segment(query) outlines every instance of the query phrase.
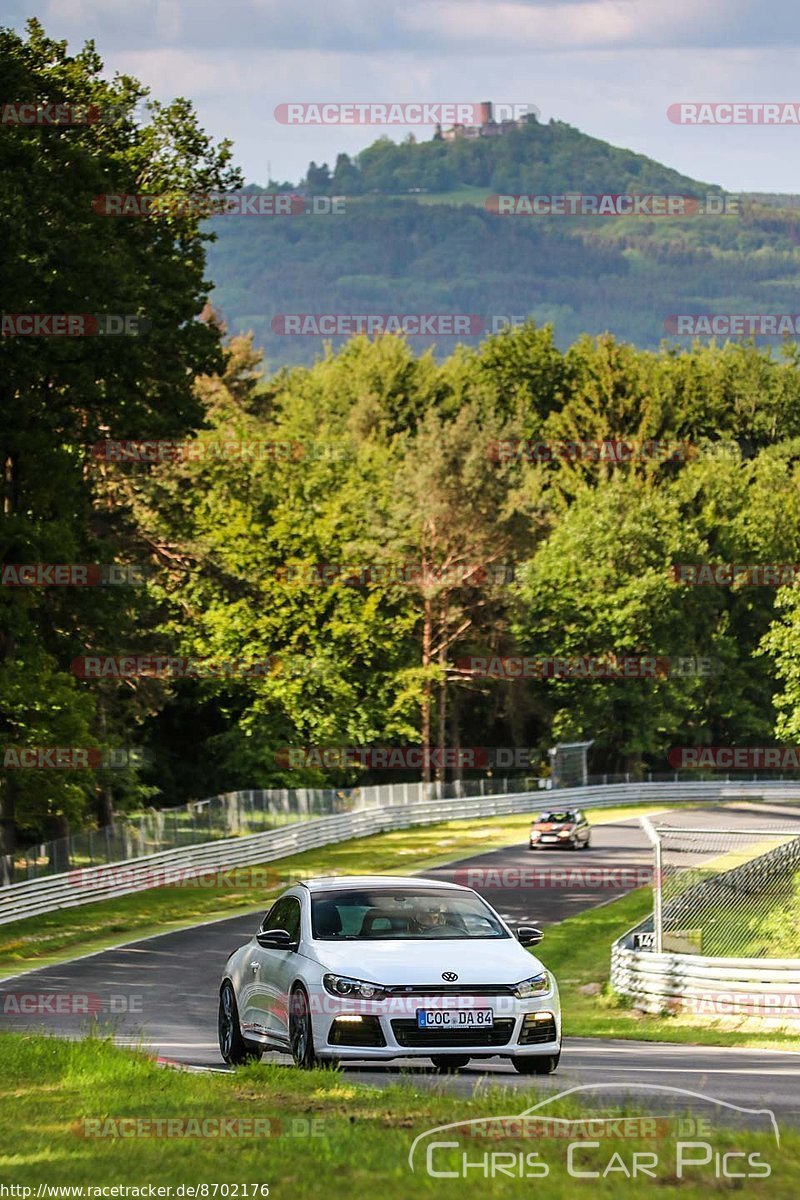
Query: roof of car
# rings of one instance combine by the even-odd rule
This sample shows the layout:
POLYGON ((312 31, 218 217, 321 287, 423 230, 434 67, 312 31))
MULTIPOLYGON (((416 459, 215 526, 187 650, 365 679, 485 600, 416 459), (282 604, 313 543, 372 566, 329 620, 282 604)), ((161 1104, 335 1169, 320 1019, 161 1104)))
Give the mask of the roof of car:
POLYGON ((304 886, 314 893, 373 887, 418 888, 423 887, 428 888, 469 891, 469 889, 448 881, 435 880, 418 877, 408 877, 385 875, 365 875, 361 876, 330 876, 304 880, 304 886))

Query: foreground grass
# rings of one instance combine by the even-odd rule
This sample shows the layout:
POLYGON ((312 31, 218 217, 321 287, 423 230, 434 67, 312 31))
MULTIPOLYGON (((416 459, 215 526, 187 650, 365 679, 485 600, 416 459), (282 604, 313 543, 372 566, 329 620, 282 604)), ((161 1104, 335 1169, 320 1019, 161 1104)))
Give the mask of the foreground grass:
MULTIPOLYGON (((697 1200, 744 1188, 748 1196, 781 1199, 800 1195, 800 1132, 781 1128, 781 1148, 764 1118, 751 1130, 718 1128, 713 1113, 703 1139, 720 1151, 747 1152, 768 1165, 769 1177, 725 1180, 716 1161, 676 1173, 680 1134, 676 1128, 677 1112, 659 1122, 655 1139, 589 1136, 595 1144, 580 1145, 574 1155, 573 1170, 600 1173, 597 1178, 575 1178, 567 1170, 567 1144, 587 1139, 576 1127, 571 1138, 542 1136, 541 1126, 526 1138, 465 1136, 451 1130, 437 1136, 457 1146, 436 1151, 432 1166, 440 1172, 461 1170, 462 1156, 487 1167, 467 1170, 466 1177, 433 1177, 425 1170, 425 1144, 416 1152, 413 1174, 407 1160, 414 1138, 433 1128, 455 1122, 520 1114, 543 1097, 534 1084, 519 1093, 493 1089, 471 1100, 418 1089, 409 1081, 379 1090, 350 1082, 345 1072, 307 1072, 260 1064, 226 1074, 189 1074, 162 1070, 146 1058, 92 1039, 81 1042, 0 1034, 0 1182, 19 1186, 58 1185, 269 1185, 271 1197, 290 1196, 305 1200, 337 1194, 363 1196, 379 1191, 382 1200, 406 1200, 410 1197, 518 1196, 532 1191, 548 1200, 584 1195, 594 1197, 640 1196, 648 1184, 659 1186, 659 1194, 697 1200), (115 1124, 123 1119, 211 1122, 220 1119, 260 1118, 259 1136, 162 1136, 129 1136, 137 1127, 115 1124), (519 1158, 532 1153, 548 1166, 547 1178, 519 1177, 519 1158), (657 1155, 649 1164, 655 1178, 628 1178, 635 1151, 657 1155), (505 1154, 504 1173, 496 1168, 498 1153, 505 1154)), ((594 1115, 572 1097, 547 1106, 545 1115, 574 1119, 594 1115)), ((608 1109, 631 1115, 644 1110, 621 1092, 608 1109)), ((747 1160, 736 1157, 730 1170, 748 1171, 747 1160)))
MULTIPOLYGON (((268 907, 269 900, 296 878, 329 873, 412 873, 504 846, 524 842, 530 823, 529 814, 454 821, 426 826, 417 826, 328 846, 254 867, 240 868, 229 876, 222 874, 216 879, 186 880, 182 886, 168 886, 51 913, 0 926, 0 979, 28 967, 49 965, 135 939, 268 907)), ((600 822, 632 818, 663 809, 648 805, 588 810, 589 819, 600 822)))

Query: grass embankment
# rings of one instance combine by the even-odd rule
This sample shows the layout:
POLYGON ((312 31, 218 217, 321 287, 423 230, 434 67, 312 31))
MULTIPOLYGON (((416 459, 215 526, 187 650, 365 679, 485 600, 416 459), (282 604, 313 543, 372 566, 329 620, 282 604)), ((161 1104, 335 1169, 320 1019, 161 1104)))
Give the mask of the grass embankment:
MULTIPOLYGON (((269 1185, 271 1197, 291 1196, 306 1200, 338 1194, 379 1195, 385 1200, 407 1200, 411 1197, 518 1196, 531 1190, 550 1200, 584 1194, 597 1198, 640 1196, 649 1183, 663 1194, 694 1200, 744 1187, 748 1196, 782 1200, 800 1195, 800 1133, 782 1128, 780 1149, 766 1117, 750 1130, 715 1128, 701 1136, 683 1134, 684 1141, 707 1141, 718 1151, 747 1152, 757 1158, 733 1157, 728 1170, 761 1174, 768 1163, 769 1177, 725 1179, 714 1156, 706 1165, 677 1169, 680 1139, 675 1116, 649 1122, 653 1138, 604 1136, 571 1125, 571 1138, 542 1136, 541 1117, 587 1118, 593 1111, 574 1097, 546 1106, 525 1138, 484 1135, 519 1133, 508 1126, 483 1126, 484 1137, 448 1130, 418 1144, 413 1174, 408 1161, 414 1139, 432 1129, 454 1122, 518 1115, 543 1097, 534 1084, 514 1093, 494 1088, 470 1099, 416 1089, 409 1081, 379 1090, 350 1082, 345 1074, 256 1065, 228 1074, 190 1074, 161 1070, 146 1058, 91 1039, 76 1044, 41 1037, 0 1035, 0 1183, 30 1187, 35 1198, 39 1185, 210 1185, 204 1195, 214 1198, 213 1185, 231 1185, 224 1197, 253 1196, 252 1185, 269 1185), (258 1136, 215 1135, 218 1120, 260 1120, 258 1136), (629 1177, 635 1151, 657 1156, 646 1161, 652 1176, 629 1177), (456 1146, 431 1153, 435 1178, 426 1171, 426 1148, 433 1140, 455 1142, 456 1146), (597 1178, 568 1174, 568 1145, 588 1138, 596 1144, 576 1146, 572 1172, 598 1172, 597 1178), (534 1152, 549 1169, 546 1179, 523 1158, 534 1152), (171 1127, 154 1123, 171 1119, 181 1124, 171 1127), (473 1165, 464 1173, 462 1155, 473 1165)), ((642 1109, 621 1094, 614 1103, 629 1118, 642 1109)), ((682 1152, 697 1159, 705 1156, 696 1149, 682 1152)))
MULTIPOLYGON (((336 844, 278 860, 260 867, 241 868, 217 878, 186 879, 180 886, 166 886, 73 908, 68 908, 0 926, 0 978, 29 967, 49 965, 146 936, 267 907, 270 899, 295 878, 328 873, 412 873, 517 842, 523 845, 530 822, 528 813, 419 826, 336 844)), ((588 810, 589 819, 600 822, 630 818, 660 810, 652 805, 588 810)))

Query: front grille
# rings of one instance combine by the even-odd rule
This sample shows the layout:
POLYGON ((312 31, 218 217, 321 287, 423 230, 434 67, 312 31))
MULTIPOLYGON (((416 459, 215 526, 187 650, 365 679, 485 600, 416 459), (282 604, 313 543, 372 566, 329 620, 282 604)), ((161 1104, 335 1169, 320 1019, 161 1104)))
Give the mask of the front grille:
POLYGON ((442 995, 470 995, 483 997, 493 995, 514 995, 516 985, 510 984, 450 984, 443 983, 426 985, 398 985, 386 987, 385 992, 390 996, 419 996, 442 995))
POLYGON ((547 1021, 539 1020, 527 1024, 523 1022, 523 1026, 518 1040, 521 1045, 527 1045, 551 1042, 556 1041, 556 1025, 554 1017, 547 1021))
POLYGON ((493 1027, 477 1029, 440 1029, 430 1030, 418 1027, 415 1019, 392 1020, 391 1025, 398 1044, 405 1047, 428 1047, 435 1049, 446 1047, 477 1046, 502 1046, 508 1043, 512 1035, 515 1022, 513 1018, 495 1020, 493 1027))
POLYGON ((328 1037, 328 1044, 333 1045, 356 1047, 384 1047, 386 1043, 379 1020, 376 1016, 363 1016, 359 1022, 346 1022, 336 1018, 331 1025, 328 1037))

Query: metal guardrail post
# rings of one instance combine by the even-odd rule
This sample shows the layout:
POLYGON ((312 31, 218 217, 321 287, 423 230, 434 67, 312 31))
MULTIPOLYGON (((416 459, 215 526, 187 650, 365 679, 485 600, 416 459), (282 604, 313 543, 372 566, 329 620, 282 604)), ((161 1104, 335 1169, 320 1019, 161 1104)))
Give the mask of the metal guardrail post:
POLYGON ((654 851, 653 908, 654 916, 655 952, 659 954, 663 953, 663 907, 662 884, 662 846, 660 836, 649 819, 645 816, 640 816, 640 823, 654 851))

